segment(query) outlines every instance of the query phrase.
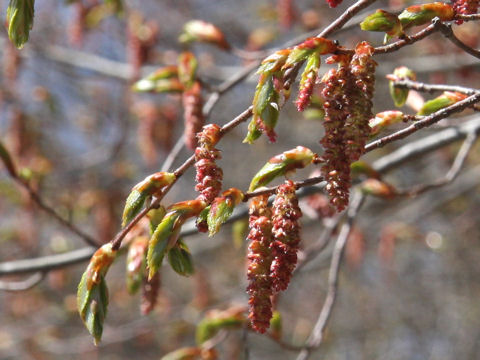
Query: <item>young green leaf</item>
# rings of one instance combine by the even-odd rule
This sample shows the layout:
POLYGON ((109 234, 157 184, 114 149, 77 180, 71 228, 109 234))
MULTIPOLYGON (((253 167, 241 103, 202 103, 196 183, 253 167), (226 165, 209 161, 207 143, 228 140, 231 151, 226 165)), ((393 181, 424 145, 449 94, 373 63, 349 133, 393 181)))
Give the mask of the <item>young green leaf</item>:
POLYGON ((188 277, 194 273, 193 259, 189 250, 186 244, 179 240, 173 248, 169 250, 168 255, 168 260, 173 270, 180 275, 188 277))
POLYGON ((399 111, 394 110, 390 111, 386 111, 376 114, 374 118, 369 121, 369 125, 371 129, 371 135, 375 135, 390 125, 398 123, 404 121, 404 114, 399 111))
POLYGON ((337 49, 337 45, 333 41, 320 37, 312 37, 307 39, 302 43, 295 47, 291 50, 287 59, 285 63, 284 68, 290 67, 299 62, 307 60, 308 57, 314 53, 316 53, 319 55, 323 55, 333 53, 337 49))
POLYGON ((249 191, 253 191, 258 188, 266 185, 279 176, 285 175, 290 172, 296 169, 304 168, 312 162, 315 154, 309 149, 303 146, 299 146, 293 149, 271 158, 253 178, 250 184, 249 191))
POLYGON ((8 34, 11 41, 17 48, 21 49, 28 40, 30 31, 33 27, 34 15, 34 0, 10 0, 7 10, 7 14, 8 34))
POLYGON ((178 77, 178 66, 166 66, 161 68, 144 78, 138 81, 133 85, 132 90, 138 92, 155 92, 159 93, 166 92, 182 92, 184 88, 178 77))
POLYGON ((77 305, 80 316, 88 330, 93 337, 96 345, 98 344, 101 338, 103 330, 103 325, 107 311, 108 301, 108 291, 104 277, 116 256, 116 251, 112 251, 112 245, 109 243, 104 245, 94 253, 86 270, 83 275, 78 287, 77 296, 77 305))
POLYGON ((245 315, 245 309, 242 307, 233 307, 224 311, 214 310, 210 311, 202 321, 197 325, 196 334, 196 342, 199 346, 213 337, 222 329, 230 329, 241 328, 246 320, 245 315))
POLYGON ((177 177, 172 173, 162 172, 158 172, 148 176, 144 180, 133 187, 131 192, 127 198, 122 219, 122 226, 124 226, 128 223, 139 213, 143 206, 147 197, 154 195, 160 191, 166 186, 170 185, 177 177))
POLYGON ((151 209, 147 214, 148 220, 149 218, 150 235, 152 235, 155 230, 165 215, 166 213, 165 207, 161 206, 159 208, 155 209, 151 209))
POLYGON ((412 27, 426 24, 436 17, 438 17, 443 21, 448 21, 454 18, 455 13, 451 5, 446 3, 438 2, 431 3, 411 6, 405 9, 398 17, 404 29, 412 27))
POLYGON ((177 242, 181 228, 187 219, 198 215, 205 208, 206 204, 200 200, 191 200, 174 204, 169 207, 165 216, 155 230, 149 243, 147 258, 147 264, 149 271, 148 277, 151 279, 160 267, 164 257, 169 250, 174 247, 177 242))
POLYGON ((416 79, 416 74, 411 70, 404 66, 399 67, 395 68, 394 73, 386 76, 390 80, 389 84, 389 88, 390 94, 393 100, 394 100, 395 106, 400 107, 404 105, 409 93, 409 89, 405 88, 401 88, 395 85, 395 81, 403 79, 407 79, 415 81, 416 79))
POLYGON ((388 36, 398 36, 403 34, 403 29, 400 21, 396 15, 380 9, 374 13, 366 17, 360 24, 361 29, 365 31, 385 32, 388 36))
POLYGON ((238 189, 234 188, 230 188, 222 193, 222 196, 215 199, 213 203, 211 204, 209 214, 208 212, 207 220, 209 232, 209 236, 212 236, 218 232, 222 224, 225 223, 232 214, 234 209, 243 199, 243 193, 238 189))
POLYGON ((468 97, 466 96, 468 95, 457 92, 450 92, 446 91, 441 95, 436 98, 429 101, 425 102, 421 109, 418 111, 417 115, 426 116, 431 114, 446 107, 450 106, 468 97))

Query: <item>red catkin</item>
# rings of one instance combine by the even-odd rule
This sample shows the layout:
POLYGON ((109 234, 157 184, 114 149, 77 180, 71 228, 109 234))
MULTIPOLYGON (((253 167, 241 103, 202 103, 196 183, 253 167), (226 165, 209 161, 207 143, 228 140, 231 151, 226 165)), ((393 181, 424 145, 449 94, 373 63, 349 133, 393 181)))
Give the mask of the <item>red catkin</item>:
POLYGON ((198 133, 198 146, 195 150, 196 185, 195 189, 200 193, 199 198, 209 205, 216 198, 221 190, 223 175, 222 169, 216 164, 216 160, 221 158, 220 150, 216 149, 215 146, 219 139, 221 130, 219 126, 215 124, 209 124, 203 128, 202 132, 198 133))
POLYGON ((361 42, 357 46, 353 57, 350 64, 350 70, 352 77, 349 78, 348 85, 349 89, 346 93, 349 111, 345 127, 346 153, 351 164, 356 161, 363 155, 365 144, 371 132, 368 120, 374 117, 372 110, 372 101, 375 83, 375 69, 377 64, 372 57, 374 48, 366 42, 361 42))
POLYGON ((345 108, 344 87, 345 81, 348 77, 349 70, 346 62, 342 62, 337 70, 332 68, 324 77, 323 81, 325 86, 322 92, 324 99, 324 109, 325 113, 324 124, 325 134, 321 141, 324 148, 323 160, 324 164, 321 169, 323 175, 327 182, 326 189, 329 195, 330 201, 337 209, 337 211, 342 211, 348 205, 350 182, 350 164, 348 158, 345 153, 345 124, 348 114, 345 108))
POLYGON ((197 145, 197 133, 202 130, 205 121, 202 110, 203 106, 203 100, 201 94, 201 86, 199 82, 195 82, 191 87, 182 93, 182 100, 184 111, 184 137, 186 146, 193 151, 197 145))
POLYGON ((273 291, 282 291, 287 289, 289 283, 297 262, 297 253, 300 241, 300 228, 299 219, 303 215, 298 205, 298 200, 296 196, 295 186, 293 182, 289 180, 284 184, 278 187, 276 197, 273 203, 272 228, 273 241, 271 245, 273 256, 273 260, 271 264, 271 274, 273 291))
POLYGON ((298 96, 298 97, 295 103, 299 112, 303 112, 308 105, 310 104, 310 100, 313 93, 314 88, 317 74, 312 72, 306 76, 305 81, 302 82, 298 96))
MULTIPOLYGON (((465 15, 476 14, 479 6, 480 2, 479 0, 452 0, 451 3, 455 13, 465 15)), ((461 25, 464 21, 460 19, 456 20, 456 24, 461 25)))
POLYGON ((271 211, 268 207, 268 195, 258 197, 251 200, 250 209, 249 225, 250 231, 247 238, 250 242, 247 255, 248 265, 247 276, 249 283, 247 290, 249 297, 249 317, 253 329, 259 333, 263 333, 268 329, 272 315, 272 304, 271 300, 272 290, 272 280, 270 276, 270 269, 272 262, 272 252, 271 248, 272 232, 271 211))
POLYGON ((329 6, 329 7, 334 8, 341 4, 343 0, 326 0, 329 6))

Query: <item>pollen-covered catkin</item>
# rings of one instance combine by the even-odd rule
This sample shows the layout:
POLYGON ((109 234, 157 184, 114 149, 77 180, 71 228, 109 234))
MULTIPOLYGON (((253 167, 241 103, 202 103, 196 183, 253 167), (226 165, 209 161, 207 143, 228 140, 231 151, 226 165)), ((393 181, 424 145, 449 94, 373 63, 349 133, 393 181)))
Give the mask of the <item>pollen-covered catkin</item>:
POLYGON ((250 206, 249 226, 250 230, 247 238, 250 242, 247 255, 248 265, 247 276, 249 283, 247 290, 249 297, 249 317, 253 329, 260 333, 264 333, 270 325, 270 320, 272 316, 272 305, 271 301, 272 289, 272 280, 270 276, 270 269, 272 261, 272 252, 271 248, 272 232, 271 211, 268 207, 268 195, 253 198, 250 206))
POLYGON ((209 124, 204 127, 202 131, 198 135, 198 146, 195 150, 196 185, 195 189, 200 193, 199 198, 207 204, 209 204, 217 197, 221 190, 223 175, 222 169, 216 164, 216 160, 221 158, 220 150, 216 149, 215 146, 220 137, 221 128, 215 124, 209 124))
POLYGON ((287 289, 289 283, 297 262, 297 253, 300 241, 300 226, 299 219, 303 216, 298 204, 298 200, 296 196, 295 186, 293 182, 289 180, 286 183, 278 187, 276 197, 273 203, 272 228, 273 241, 271 246, 273 255, 273 260, 271 266, 271 274, 273 289, 275 291, 282 291, 287 289))

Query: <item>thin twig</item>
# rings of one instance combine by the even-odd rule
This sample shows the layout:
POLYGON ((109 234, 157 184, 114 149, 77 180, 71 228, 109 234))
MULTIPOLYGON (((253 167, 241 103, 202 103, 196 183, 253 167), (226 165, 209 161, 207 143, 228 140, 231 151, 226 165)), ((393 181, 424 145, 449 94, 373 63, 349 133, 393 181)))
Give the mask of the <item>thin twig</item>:
POLYGON ((436 181, 430 184, 425 184, 413 187, 412 189, 405 190, 397 192, 396 195, 413 197, 421 194, 425 192, 448 184, 452 182, 456 179, 460 172, 467 158, 469 153, 473 147, 477 139, 477 134, 472 132, 466 138, 457 154, 453 163, 451 167, 447 173, 443 178, 436 181))
POLYGON ((46 203, 36 190, 34 190, 28 182, 17 176, 14 177, 15 182, 25 189, 28 193, 30 197, 37 205, 41 209, 48 214, 64 227, 81 238, 84 242, 90 245, 98 247, 99 243, 93 238, 89 235, 85 233, 76 226, 71 222, 65 219, 53 208, 46 204, 46 203))
POLYGON ((185 143, 183 133, 178 139, 174 146, 170 151, 167 156, 163 164, 162 163, 161 171, 169 171, 175 161, 181 152, 185 143))
POLYGON ((480 90, 459 86, 448 85, 438 84, 428 84, 420 82, 407 79, 401 79, 394 82, 395 87, 402 87, 415 90, 422 92, 426 92, 430 93, 438 91, 450 91, 463 93, 468 95, 472 95, 480 92, 480 90))
POLYGON ((457 112, 459 112, 480 101, 480 93, 477 93, 469 97, 450 106, 440 110, 430 115, 426 116, 421 120, 415 122, 411 125, 390 135, 381 138, 370 143, 365 146, 365 152, 369 152, 373 150, 384 146, 389 143, 406 137, 421 129, 431 125, 457 112))
POLYGON ((472 48, 461 41, 454 34, 450 24, 445 24, 438 18, 433 19, 433 23, 440 31, 443 35, 455 45, 467 53, 475 57, 480 59, 480 51, 472 48))
MULTIPOLYGON (((469 133, 480 133, 480 116, 473 116, 465 123, 457 127, 452 127, 438 132, 407 144, 375 161, 372 166, 377 171, 381 173, 385 173, 394 169, 406 162, 419 157, 435 150, 453 143, 461 139, 465 139, 469 133)), ((62 268, 89 260, 95 250, 92 246, 60 254, 28 259, 17 260, 0 263, 0 276, 30 273, 38 271, 48 271, 53 269, 62 268)), ((184 237, 196 233, 196 231, 189 231, 182 231, 181 237, 184 237)))
POLYGON ((357 191, 352 197, 351 204, 348 209, 346 222, 343 224, 337 239, 332 255, 328 279, 328 289, 326 298, 316 323, 305 345, 296 360, 305 360, 309 358, 311 351, 320 345, 323 339, 323 335, 334 306, 337 294, 338 286, 338 279, 342 257, 349 236, 355 219, 363 203, 364 195, 357 191))
POLYGON ((13 292, 24 291, 32 288, 38 284, 43 280, 45 276, 45 272, 36 272, 27 278, 23 280, 19 281, 0 281, 0 290, 13 292))

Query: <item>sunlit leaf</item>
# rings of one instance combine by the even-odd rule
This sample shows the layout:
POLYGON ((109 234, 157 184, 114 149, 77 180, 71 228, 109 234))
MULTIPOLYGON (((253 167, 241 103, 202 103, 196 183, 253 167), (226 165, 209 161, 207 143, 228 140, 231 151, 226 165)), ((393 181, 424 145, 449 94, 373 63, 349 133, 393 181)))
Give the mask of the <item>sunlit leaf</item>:
POLYGON ((249 191, 253 191, 258 188, 266 185, 274 179, 297 169, 303 168, 310 164, 314 158, 314 153, 309 149, 303 146, 299 146, 294 149, 285 152, 270 159, 253 178, 250 184, 249 191))
POLYGON ((29 33, 33 26, 34 16, 34 0, 10 0, 7 10, 7 14, 8 34, 11 41, 18 49, 22 48, 29 38, 29 33))
POLYGON ((80 316, 89 332, 94 338, 95 344, 98 344, 101 338, 103 330, 103 325, 106 315, 108 303, 108 290, 104 278, 109 268, 116 256, 116 251, 113 251, 110 243, 104 245, 94 253, 86 270, 83 275, 78 287, 77 296, 77 305, 80 316))

